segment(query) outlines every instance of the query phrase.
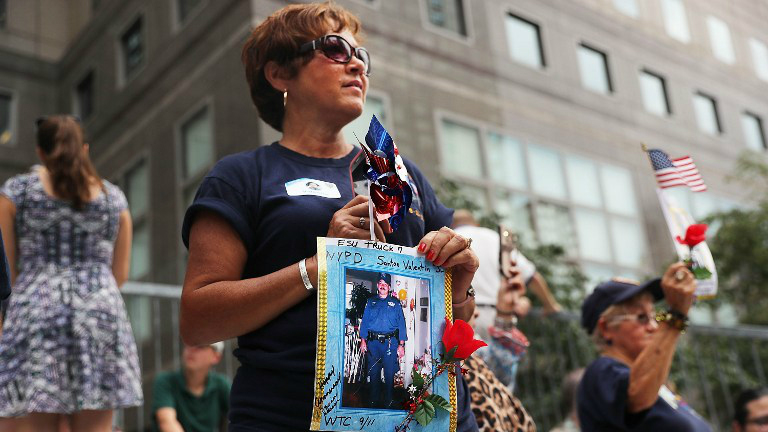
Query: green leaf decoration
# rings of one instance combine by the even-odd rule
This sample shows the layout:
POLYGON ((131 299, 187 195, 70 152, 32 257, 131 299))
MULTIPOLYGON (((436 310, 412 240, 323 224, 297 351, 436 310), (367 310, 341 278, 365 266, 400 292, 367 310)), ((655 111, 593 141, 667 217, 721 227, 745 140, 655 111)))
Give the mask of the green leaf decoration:
POLYGON ((413 377, 412 383, 420 392, 424 385, 424 380, 422 375, 414 368, 412 371, 412 379, 413 377))
POLYGON ((696 279, 710 279, 712 275, 712 274, 707 268, 703 267, 696 267, 692 269, 692 271, 696 279))
POLYGON ((456 360, 454 356, 458 348, 458 346, 455 346, 449 350, 446 354, 445 359, 446 362, 452 362, 456 360))
POLYGON ((450 412, 452 408, 450 404, 446 399, 439 395, 435 394, 431 394, 424 399, 431 403, 435 408, 439 408, 445 411, 450 412))
POLYGON ((426 426, 434 419, 435 415, 435 408, 428 400, 424 400, 413 414, 414 419, 422 426, 426 426))

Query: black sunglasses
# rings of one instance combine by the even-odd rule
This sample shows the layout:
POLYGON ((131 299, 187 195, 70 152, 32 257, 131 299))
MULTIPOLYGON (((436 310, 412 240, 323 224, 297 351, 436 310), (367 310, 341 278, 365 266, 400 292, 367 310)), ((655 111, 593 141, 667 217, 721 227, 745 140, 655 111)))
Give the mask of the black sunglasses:
POLYGON ((339 63, 349 63, 353 55, 360 59, 364 65, 364 74, 369 77, 371 70, 370 57, 368 52, 364 47, 353 48, 350 43, 340 36, 336 35, 327 35, 303 44, 299 48, 299 53, 303 54, 310 51, 319 50, 328 58, 339 63))
POLYGON ((35 121, 35 125, 39 128, 41 124, 50 118, 56 116, 60 116, 73 119, 76 123, 82 124, 82 121, 80 117, 75 115, 70 115, 66 114, 64 115, 47 115, 38 117, 35 121))

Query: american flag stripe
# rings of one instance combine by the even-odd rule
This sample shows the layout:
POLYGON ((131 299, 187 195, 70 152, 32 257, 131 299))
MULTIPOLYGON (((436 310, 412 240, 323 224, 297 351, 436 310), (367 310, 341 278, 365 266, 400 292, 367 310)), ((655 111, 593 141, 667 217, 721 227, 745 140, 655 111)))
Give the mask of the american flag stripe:
POLYGON ((654 169, 659 187, 666 188, 677 186, 689 186, 694 192, 706 191, 706 187, 701 176, 692 159, 688 156, 683 157, 670 160, 666 153, 657 149, 649 150, 649 155, 654 169))

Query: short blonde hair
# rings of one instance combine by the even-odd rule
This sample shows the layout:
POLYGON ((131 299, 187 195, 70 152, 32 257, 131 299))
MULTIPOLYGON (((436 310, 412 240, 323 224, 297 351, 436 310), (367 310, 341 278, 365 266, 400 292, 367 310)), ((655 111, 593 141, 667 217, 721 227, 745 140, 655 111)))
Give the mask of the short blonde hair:
POLYGON ((600 316, 591 337, 593 343, 598 351, 602 352, 605 349, 611 344, 604 337, 600 329, 599 322, 602 319, 607 322, 607 325, 614 326, 618 324, 618 322, 611 322, 610 318, 622 315, 627 314, 632 307, 639 305, 642 301, 647 299, 653 302, 654 298, 650 292, 646 291, 642 291, 634 296, 622 302, 612 305, 605 310, 600 316))

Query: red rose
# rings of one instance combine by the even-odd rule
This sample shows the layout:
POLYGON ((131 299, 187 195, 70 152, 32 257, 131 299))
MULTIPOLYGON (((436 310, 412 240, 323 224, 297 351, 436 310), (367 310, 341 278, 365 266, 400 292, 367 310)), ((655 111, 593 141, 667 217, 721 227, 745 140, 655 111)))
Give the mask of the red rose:
POLYGON ((685 238, 681 238, 680 236, 676 236, 676 240, 681 244, 688 245, 690 249, 698 244, 706 240, 706 231, 708 227, 707 224, 693 224, 688 227, 686 231, 685 238))
POLYGON ((474 332, 470 325, 462 320, 456 320, 454 324, 446 317, 446 327, 443 334, 442 341, 448 353, 456 346, 455 352, 452 359, 463 360, 470 356, 473 352, 487 344, 483 341, 474 339, 474 332))

